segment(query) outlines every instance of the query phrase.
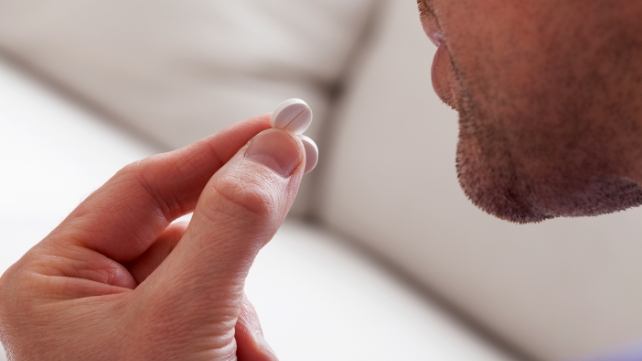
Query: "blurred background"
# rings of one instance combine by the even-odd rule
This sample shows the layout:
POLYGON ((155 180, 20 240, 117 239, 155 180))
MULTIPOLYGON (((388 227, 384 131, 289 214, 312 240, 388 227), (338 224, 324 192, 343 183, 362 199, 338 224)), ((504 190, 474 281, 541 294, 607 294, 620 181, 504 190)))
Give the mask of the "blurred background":
POLYGON ((642 244, 639 232, 640 209, 601 218, 557 220, 523 227, 495 220, 472 206, 458 187, 454 163, 457 138, 457 114, 439 102, 430 85, 429 68, 434 49, 421 30, 413 0, 245 0, 121 1, 71 0, 52 2, 28 0, 0 0, 0 162, 0 219, 4 236, 0 243, 0 273, 58 224, 71 209, 125 163, 195 141, 239 120, 271 111, 280 101, 294 96, 308 100, 317 115, 311 134, 321 146, 321 165, 305 182, 299 201, 286 225, 259 258, 249 280, 248 293, 261 315, 267 337, 282 360, 447 360, 581 360, 642 342, 642 244))

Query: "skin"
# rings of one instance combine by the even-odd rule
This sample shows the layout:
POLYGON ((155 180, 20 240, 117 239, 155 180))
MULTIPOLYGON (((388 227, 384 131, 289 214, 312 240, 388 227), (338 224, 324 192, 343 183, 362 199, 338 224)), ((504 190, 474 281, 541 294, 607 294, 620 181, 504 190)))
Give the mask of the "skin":
POLYGON ((457 167, 462 188, 475 204, 495 216, 514 222, 535 222, 554 217, 598 215, 642 205, 642 20, 642 1, 624 0, 616 4, 608 0, 532 0, 520 1, 498 0, 419 0, 422 23, 429 36, 438 33, 442 42, 434 63, 433 81, 440 96, 460 113, 460 137, 457 160, 457 167))
MULTIPOLYGON (((268 361, 276 359, 263 338, 257 316, 243 292, 245 278, 258 251, 267 243, 281 224, 293 202, 305 168, 303 144, 282 131, 269 130, 269 117, 261 117, 241 124, 181 150, 153 157, 124 168, 0 278, 0 337, 12 361, 59 360, 101 361, 106 360, 268 361), (267 154, 288 157, 288 174, 273 170, 275 163, 267 154), (194 210, 190 225, 170 224, 173 220, 194 210), (250 149, 262 138, 262 156, 252 158, 250 149)), ((427 0, 419 0, 423 24, 428 34, 441 43, 434 65, 433 80, 440 96, 459 111, 461 125, 458 165, 461 184, 474 203, 498 217, 517 222, 539 221, 556 216, 596 215, 642 204, 642 1, 624 0, 614 4, 612 0, 427 0)))
POLYGON ((271 130, 269 116, 243 122, 209 138, 180 150, 158 155, 125 167, 77 208, 62 224, 7 271, 0 280, 0 337, 12 361, 60 360, 97 361, 109 360, 272 361, 277 359, 264 339, 256 313, 243 293, 245 278, 258 251, 269 241, 283 221, 294 200, 305 169, 305 153, 300 139, 280 130, 271 130), (193 210, 190 225, 170 223, 193 210))

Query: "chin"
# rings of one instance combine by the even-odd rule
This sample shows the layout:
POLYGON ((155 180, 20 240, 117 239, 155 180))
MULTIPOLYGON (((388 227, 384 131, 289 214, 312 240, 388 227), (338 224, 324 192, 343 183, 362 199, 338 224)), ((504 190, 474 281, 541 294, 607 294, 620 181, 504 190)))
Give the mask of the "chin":
POLYGON ((457 162, 458 178, 462 189, 472 203, 487 213, 505 221, 522 224, 540 222, 552 218, 552 216, 542 212, 529 201, 533 196, 521 190, 522 187, 517 185, 517 179, 505 170, 499 170, 488 168, 482 170, 476 165, 459 157, 457 162))
POLYGON ((585 174, 576 174, 572 178, 561 175, 557 177, 519 177, 506 163, 501 166, 487 164, 481 159, 472 159, 466 150, 460 149, 457 164, 459 181, 463 190, 472 202, 487 213, 506 221, 522 224, 541 222, 552 218, 597 216, 621 211, 642 205, 642 187, 637 183, 624 177, 608 176, 593 176, 585 174))

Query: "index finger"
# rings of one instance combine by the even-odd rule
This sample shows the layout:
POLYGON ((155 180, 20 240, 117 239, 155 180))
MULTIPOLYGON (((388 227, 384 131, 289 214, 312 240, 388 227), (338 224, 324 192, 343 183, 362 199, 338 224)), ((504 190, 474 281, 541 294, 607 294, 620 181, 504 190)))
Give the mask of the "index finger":
POLYGON ((200 194, 210 178, 223 165, 243 146, 257 134, 270 127, 270 117, 265 115, 235 125, 219 133, 181 149, 153 156, 125 167, 103 186, 89 197, 75 210, 68 217, 54 233, 52 239, 57 242, 72 242, 99 252, 119 262, 131 261, 143 253, 163 230, 175 219, 193 210, 200 194))

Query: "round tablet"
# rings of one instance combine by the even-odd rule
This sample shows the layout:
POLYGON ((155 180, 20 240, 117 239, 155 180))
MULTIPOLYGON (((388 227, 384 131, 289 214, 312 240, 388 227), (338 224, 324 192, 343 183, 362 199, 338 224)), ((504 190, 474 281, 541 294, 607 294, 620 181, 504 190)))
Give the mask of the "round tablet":
POLYGON ((298 135, 303 134, 311 125, 313 118, 312 110, 306 102, 300 99, 289 99, 279 105, 272 115, 272 125, 274 128, 283 129, 298 135))
POLYGON ((308 173, 315 169, 318 163, 319 159, 319 150, 317 144, 309 137, 305 136, 301 136, 301 139, 304 146, 306 156, 305 173, 308 173))

